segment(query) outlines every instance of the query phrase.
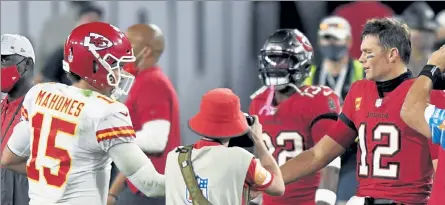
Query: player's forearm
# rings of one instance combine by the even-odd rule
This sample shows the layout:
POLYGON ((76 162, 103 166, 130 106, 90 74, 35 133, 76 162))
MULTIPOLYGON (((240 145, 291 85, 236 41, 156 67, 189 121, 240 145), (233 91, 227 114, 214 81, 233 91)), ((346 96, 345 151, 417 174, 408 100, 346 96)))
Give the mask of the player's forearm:
MULTIPOLYGON (((24 166, 25 166, 28 156, 25 156, 19 155, 24 152, 22 152, 16 151, 19 149, 12 149, 12 151, 9 145, 11 144, 9 143, 8 142, 8 146, 5 147, 2 154, 0 162, 1 166, 11 169, 17 169, 20 173, 22 169, 19 167, 24 166)), ((26 171, 27 170, 23 171, 26 172, 26 171)), ((13 141, 8 141, 11 142, 13 141)))
POLYGON ((432 82, 428 77, 424 76, 419 76, 410 89, 406 97, 403 105, 401 111, 401 115, 400 113, 402 119, 407 125, 429 138, 431 137, 431 133, 428 125, 424 117, 424 112, 426 107, 428 102, 429 104, 430 95, 433 86, 432 82))
POLYGON ((255 150, 259 160, 262 166, 268 170, 268 171, 277 176, 275 179, 276 180, 282 180, 282 174, 278 165, 273 157, 268 151, 263 141, 255 141, 255 150))
POLYGON ((22 174, 26 174, 27 173, 26 170, 26 162, 21 162, 23 163, 16 164, 4 165, 3 167, 11 170, 22 174))
POLYGON ((326 165, 316 161, 315 156, 312 150, 307 150, 298 155, 294 158, 288 161, 283 165, 280 168, 282 173, 283 179, 285 184, 289 184, 309 175, 313 174, 322 168, 326 165))
POLYGON ((118 196, 125 186, 125 182, 126 178, 124 174, 120 173, 119 173, 114 180, 109 190, 109 194, 116 196, 118 196))
POLYGON ((135 143, 122 143, 124 144, 119 144, 112 147, 108 150, 109 155, 113 160, 117 167, 130 181, 134 185, 143 193, 147 196, 151 197, 156 196, 161 196, 165 195, 165 180, 164 176, 158 173, 151 162, 139 148, 135 143))
POLYGON ((147 196, 150 197, 164 196, 165 194, 165 176, 158 173, 150 162, 150 163, 143 165, 137 172, 133 174, 128 176, 128 178, 132 184, 136 186, 139 190, 147 196))
POLYGON ((339 157, 346 149, 328 136, 325 136, 313 147, 310 149, 301 153, 294 158, 288 161, 280 167, 283 175, 283 179, 286 185, 302 178, 315 173, 332 162, 335 162, 335 158, 339 157))

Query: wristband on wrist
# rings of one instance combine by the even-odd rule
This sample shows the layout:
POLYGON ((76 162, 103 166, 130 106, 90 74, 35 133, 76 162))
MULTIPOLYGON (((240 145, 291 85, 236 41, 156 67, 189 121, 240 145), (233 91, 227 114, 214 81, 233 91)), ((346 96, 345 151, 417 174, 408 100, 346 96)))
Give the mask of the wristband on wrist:
POLYGON ((109 193, 108 195, 114 198, 115 198, 116 202, 118 199, 118 197, 116 195, 109 193))
POLYGON ((315 198, 316 202, 321 201, 322 201, 331 205, 335 205, 337 197, 335 192, 332 191, 327 189, 317 189, 315 196, 315 198))
POLYGON ((436 81, 433 85, 433 89, 436 90, 445 90, 445 73, 442 73, 436 80, 436 81))
POLYGON ((433 84, 434 85, 437 80, 437 79, 441 77, 441 73, 440 68, 434 65, 428 65, 430 64, 426 65, 425 65, 419 75, 420 76, 422 75, 427 77, 430 78, 433 84))

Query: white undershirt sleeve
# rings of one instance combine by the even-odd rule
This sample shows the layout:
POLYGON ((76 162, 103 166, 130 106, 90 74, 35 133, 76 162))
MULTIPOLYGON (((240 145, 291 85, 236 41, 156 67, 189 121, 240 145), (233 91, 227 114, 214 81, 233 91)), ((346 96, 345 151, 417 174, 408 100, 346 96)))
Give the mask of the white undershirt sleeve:
POLYGON ((28 157, 30 154, 30 142, 31 134, 29 126, 27 121, 20 121, 19 123, 14 126, 13 132, 9 140, 7 145, 11 151, 12 152, 18 156, 23 157, 28 157))
POLYGON ((144 152, 149 153, 160 153, 164 151, 168 141, 168 137, 170 132, 170 122, 166 120, 154 120, 145 123, 140 131, 136 132, 136 143, 144 152))

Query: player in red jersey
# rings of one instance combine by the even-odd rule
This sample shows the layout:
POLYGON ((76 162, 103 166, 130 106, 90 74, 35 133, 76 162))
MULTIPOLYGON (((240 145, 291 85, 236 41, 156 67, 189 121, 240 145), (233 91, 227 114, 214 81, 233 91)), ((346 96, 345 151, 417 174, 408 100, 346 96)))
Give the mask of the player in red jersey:
MULTIPOLYGON (((298 155, 303 151, 312 147, 323 137, 325 129, 333 125, 336 121, 340 108, 339 97, 327 86, 305 86, 301 84, 309 75, 313 53, 311 44, 301 32, 295 29, 283 29, 275 32, 268 38, 260 54, 259 63, 260 78, 264 86, 253 95, 249 112, 253 115, 258 115, 260 121, 263 126, 263 135, 268 149, 279 165, 283 165, 286 161, 298 155)), ((304 180, 286 185, 286 191, 284 196, 275 197, 263 194, 263 205, 284 205, 288 204, 297 205, 310 205, 321 204, 329 204, 334 205, 336 200, 336 194, 340 164, 340 158, 323 172, 322 183, 319 190, 320 180, 320 172, 304 178, 304 180)))
POLYGON ((282 172, 285 182, 292 182, 314 173, 342 154, 349 145, 354 141, 355 137, 359 136, 359 150, 357 154, 357 171, 358 185, 356 195, 349 200, 347 205, 381 204, 420 204, 425 205, 428 201, 432 185, 432 177, 434 172, 432 160, 437 158, 437 147, 430 149, 431 143, 419 133, 407 126, 400 118, 400 112, 403 101, 412 83, 411 74, 406 67, 411 53, 409 30, 406 25, 390 18, 369 20, 364 26, 361 45, 362 55, 359 59, 365 69, 366 80, 360 80, 353 84, 346 98, 338 121, 314 147, 291 160, 281 167, 282 172))
POLYGON ((445 108, 445 74, 443 73, 445 68, 445 46, 442 46, 439 50, 433 53, 428 62, 421 72, 418 78, 412 86, 407 95, 401 111, 401 117, 409 126, 421 133, 425 136, 432 139, 432 142, 443 145, 439 152, 439 159, 436 174, 434 179, 433 190, 428 205, 443 205, 445 201, 445 131, 444 121, 445 119, 445 110, 438 107, 445 108), (432 89, 443 90, 439 97, 437 97, 442 99, 437 101, 440 104, 429 104, 432 89))

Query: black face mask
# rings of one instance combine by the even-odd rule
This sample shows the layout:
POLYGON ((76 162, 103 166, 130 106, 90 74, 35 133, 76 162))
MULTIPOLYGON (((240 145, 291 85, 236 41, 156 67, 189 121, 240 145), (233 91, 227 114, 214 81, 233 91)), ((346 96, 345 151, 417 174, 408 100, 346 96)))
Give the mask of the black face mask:
POLYGON ((324 58, 327 58, 333 61, 338 61, 344 57, 346 54, 347 56, 347 46, 345 45, 329 45, 325 46, 320 46, 320 51, 324 58))

